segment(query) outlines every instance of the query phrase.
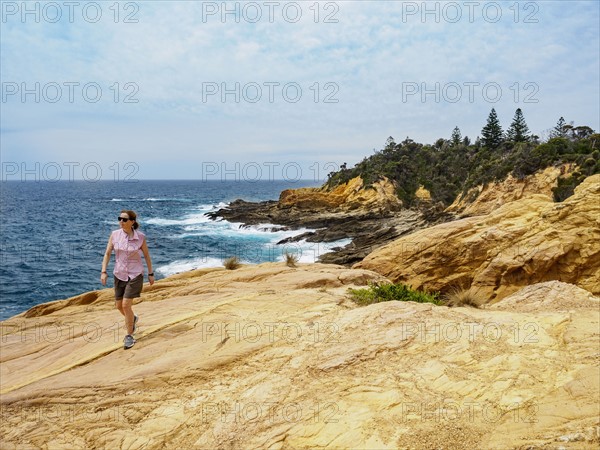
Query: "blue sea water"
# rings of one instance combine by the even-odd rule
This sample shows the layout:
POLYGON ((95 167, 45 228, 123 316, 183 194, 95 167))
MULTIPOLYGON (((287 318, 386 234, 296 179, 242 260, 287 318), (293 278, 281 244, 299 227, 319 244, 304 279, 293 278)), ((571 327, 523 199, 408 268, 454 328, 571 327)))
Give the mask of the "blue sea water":
MULTIPOLYGON (((123 209, 136 210, 141 231, 145 232, 157 280, 173 274, 197 268, 222 266, 222 259, 237 255, 243 263, 254 263, 282 260, 284 251, 296 253, 302 262, 312 262, 332 248, 350 242, 342 241, 328 245, 302 242, 277 245, 278 241, 305 231, 272 231, 274 226, 267 224, 244 228, 236 223, 209 220, 204 213, 216 210, 239 198, 249 201, 276 200, 283 189, 320 185, 314 181, 171 181, 138 181, 134 182, 90 181, 4 181, 0 183, 0 236, 0 321, 44 302, 67 298, 87 291, 104 289, 99 280, 102 259, 110 232, 119 228, 116 218, 123 209)), ((108 269, 111 275, 114 262, 114 255, 108 269)))

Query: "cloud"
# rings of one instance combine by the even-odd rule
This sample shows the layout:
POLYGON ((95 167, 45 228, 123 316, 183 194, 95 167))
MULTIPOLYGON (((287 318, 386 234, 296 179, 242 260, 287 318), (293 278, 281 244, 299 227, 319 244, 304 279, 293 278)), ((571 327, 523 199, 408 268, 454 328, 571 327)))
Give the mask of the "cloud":
MULTIPOLYGON (((371 2, 299 2, 303 14, 295 23, 294 6, 285 1, 271 12, 267 2, 253 2, 262 8, 260 20, 254 22, 247 2, 227 2, 227 7, 240 13, 223 16, 222 2, 136 2, 126 10, 121 2, 117 23, 109 4, 102 3, 102 19, 93 24, 76 14, 73 23, 63 19, 58 23, 25 21, 10 15, 3 25, 1 54, 3 94, 8 82, 29 88, 39 81, 42 97, 37 103, 32 95, 12 95, 2 102, 1 136, 4 155, 32 160, 48 153, 54 158, 89 158, 106 153, 113 159, 123 152, 143 160, 162 161, 161 173, 148 173, 149 178, 178 178, 182 169, 173 161, 186 161, 194 167, 206 158, 240 161, 253 157, 283 158, 300 151, 298 158, 315 161, 329 154, 355 162, 381 146, 389 135, 429 142, 449 135, 456 124, 473 139, 478 135, 492 106, 496 107, 505 128, 517 107, 522 107, 531 130, 538 133, 554 125, 559 116, 600 129, 598 57, 600 50, 598 35, 599 4, 588 2, 555 2, 501 3, 502 17, 495 23, 483 14, 485 2, 469 17, 467 3, 456 2, 462 9, 461 19, 453 24, 447 3, 438 3, 438 12, 423 16, 422 2, 371 2), (43 88, 50 83, 78 83, 73 102, 63 100, 52 104, 45 101, 43 88), (91 103, 82 91, 87 82, 100 85, 103 98, 91 103), (490 83, 501 88, 499 101, 491 102, 484 87, 490 83), (407 86, 419 90, 407 97, 407 86), (456 103, 456 85, 462 88, 456 103), (129 15, 138 22, 124 23, 129 15)), ((431 12, 436 4, 428 2, 431 12)))

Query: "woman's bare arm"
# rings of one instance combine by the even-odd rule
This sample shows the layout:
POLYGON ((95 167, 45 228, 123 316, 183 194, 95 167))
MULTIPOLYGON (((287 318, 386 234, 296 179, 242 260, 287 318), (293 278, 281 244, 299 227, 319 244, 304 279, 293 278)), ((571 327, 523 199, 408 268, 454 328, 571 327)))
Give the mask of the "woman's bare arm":
POLYGON ((111 239, 112 235, 110 236, 109 237, 108 242, 102 263, 101 276, 101 283, 106 286, 106 281, 108 277, 106 271, 110 258, 113 248, 112 240, 111 239))

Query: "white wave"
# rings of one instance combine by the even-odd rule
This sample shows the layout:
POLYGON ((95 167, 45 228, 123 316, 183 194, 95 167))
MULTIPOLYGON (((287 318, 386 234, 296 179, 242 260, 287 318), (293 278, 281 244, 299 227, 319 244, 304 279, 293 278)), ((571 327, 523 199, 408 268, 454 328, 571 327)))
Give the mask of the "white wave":
MULTIPOLYGON (((198 212, 188 214, 179 219, 169 219, 157 217, 148 219, 145 221, 146 223, 160 226, 192 226, 200 224, 205 224, 210 222, 215 223, 224 222, 221 218, 215 221, 210 219, 206 214, 208 212, 215 211, 224 207, 228 206, 228 203, 221 202, 216 205, 212 204, 205 204, 199 205, 194 209, 198 212)), ((195 231, 195 228, 189 228, 185 227, 186 231, 195 231)))
MULTIPOLYGON (((336 241, 327 243, 317 243, 302 241, 277 245, 273 243, 265 243, 258 246, 250 246, 247 248, 238 248, 235 255, 245 264, 256 264, 261 262, 274 261, 285 261, 285 254, 289 253, 297 255, 300 263, 313 263, 318 262, 319 257, 324 254, 331 252, 334 247, 342 247, 352 242, 351 238, 336 241)), ((187 271, 201 268, 222 267, 224 258, 219 258, 204 256, 200 256, 192 259, 174 261, 166 265, 158 267, 155 270, 162 275, 167 276, 187 271)))
POLYGON ((231 230, 237 233, 248 235, 263 235, 267 234, 273 236, 275 240, 280 240, 286 237, 292 237, 306 232, 315 231, 307 228, 301 228, 293 230, 285 229, 285 226, 268 223, 264 223, 245 226, 243 223, 223 221, 229 228, 231 230))
MULTIPOLYGON (((265 233, 265 232, 274 233, 288 232, 292 230, 286 230, 284 225, 277 225, 269 223, 264 223, 252 225, 244 226, 240 223, 232 223, 232 225, 235 225, 238 230, 265 233)), ((302 230, 308 230, 306 229, 299 229, 302 230)), ((300 232, 305 232, 301 231, 297 230, 300 232)))
POLYGON ((271 224, 254 225, 249 227, 241 227, 242 224, 224 221, 217 224, 216 223, 184 227, 188 238, 190 235, 201 236, 211 236, 226 239, 240 239, 245 240, 250 244, 260 242, 267 244, 275 244, 280 241, 286 239, 308 232, 314 231, 314 230, 303 228, 295 230, 284 230, 270 231, 279 227, 271 224))
POLYGON ((146 201, 159 202, 163 201, 176 202, 191 202, 194 200, 187 198, 143 198, 145 199, 141 199, 141 201, 146 201))
POLYGON ((132 198, 113 198, 109 201, 117 202, 116 201, 122 202, 126 201, 137 202, 145 201, 152 202, 191 202, 194 200, 187 198, 178 198, 174 197, 168 198, 156 198, 152 197, 146 198, 139 198, 136 197, 132 198))
POLYGON ((183 239, 192 237, 203 236, 210 234, 211 233, 176 233, 178 234, 168 235, 165 237, 168 239, 183 239))
POLYGON ((146 220, 145 223, 161 226, 172 226, 191 225, 205 223, 210 222, 210 218, 203 213, 197 214, 190 214, 180 219, 151 218, 146 220))
MULTIPOLYGON (((206 235, 238 236, 253 237, 276 242, 286 238, 291 237, 314 230, 303 228, 295 230, 289 230, 284 226, 267 223, 245 226, 239 222, 230 222, 226 220, 214 221, 205 216, 199 216, 191 220, 183 220, 164 223, 162 219, 158 220, 151 219, 153 223, 173 225, 177 224, 184 225, 184 230, 190 234, 201 236, 206 235)), ((175 238, 181 237, 178 235, 169 236, 175 238)))
MULTIPOLYGON (((210 257, 199 257, 195 259, 174 261, 166 265, 158 267, 154 270, 162 275, 167 276, 192 270, 206 268, 223 267, 223 260, 218 258, 210 257)), ((251 262, 245 261, 240 261, 244 264, 248 264, 251 262)))
POLYGON ((217 210, 229 207, 229 203, 221 202, 217 203, 219 204, 202 204, 197 206, 196 209, 203 211, 209 212, 212 211, 217 211, 217 210))
POLYGON ((220 259, 211 257, 199 257, 188 260, 181 260, 175 261, 163 266, 156 267, 154 270, 162 275, 166 276, 201 268, 222 267, 223 263, 220 259))
POLYGON ((320 242, 308 242, 305 240, 278 245, 279 249, 278 254, 277 261, 285 261, 285 252, 290 253, 298 256, 299 262, 304 263, 314 263, 318 262, 319 257, 334 250, 332 249, 338 247, 343 247, 351 243, 353 239, 342 239, 337 241, 324 243, 320 242))

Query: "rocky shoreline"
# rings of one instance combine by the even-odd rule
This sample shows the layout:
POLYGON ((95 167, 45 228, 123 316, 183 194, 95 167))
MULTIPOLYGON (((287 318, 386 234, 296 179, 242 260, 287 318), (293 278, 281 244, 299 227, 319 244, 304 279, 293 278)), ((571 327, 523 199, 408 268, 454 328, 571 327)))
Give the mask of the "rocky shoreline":
MULTIPOLYGON (((444 212, 443 208, 428 204, 423 205, 419 208, 403 209, 401 205, 379 195, 377 188, 373 189, 376 200, 350 203, 345 199, 335 206, 322 199, 335 195, 322 189, 308 189, 282 191, 279 201, 249 202, 239 199, 232 202, 229 206, 206 214, 213 220, 225 219, 231 222, 239 222, 246 226, 269 223, 278 226, 272 230, 295 230, 305 228, 314 230, 278 242, 277 244, 302 241, 325 243, 346 239, 352 239, 351 243, 343 247, 334 248, 332 252, 320 255, 319 262, 350 266, 363 260, 369 253, 398 238, 419 230, 454 219, 456 215, 444 212), (302 195, 289 201, 290 195, 295 195, 300 190, 302 195)), ((357 187, 350 184, 355 193, 357 187)))

